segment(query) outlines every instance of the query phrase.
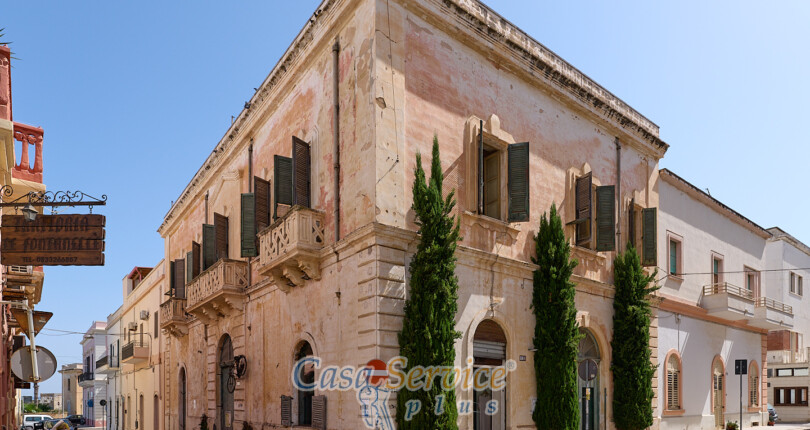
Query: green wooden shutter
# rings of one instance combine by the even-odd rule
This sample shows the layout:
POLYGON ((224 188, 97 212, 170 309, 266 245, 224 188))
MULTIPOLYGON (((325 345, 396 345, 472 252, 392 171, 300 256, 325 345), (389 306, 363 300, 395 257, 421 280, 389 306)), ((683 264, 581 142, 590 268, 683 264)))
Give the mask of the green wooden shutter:
POLYGON ((194 262, 195 262, 194 258, 193 251, 189 251, 187 254, 185 262, 186 262, 185 275, 186 273, 186 283, 190 283, 194 278, 194 262))
POLYGON ((241 247, 241 257, 254 257, 258 255, 256 247, 256 232, 255 205, 256 201, 254 193, 243 193, 241 196, 240 237, 241 247))
POLYGON ((634 199, 631 199, 630 204, 628 210, 628 243, 635 248, 637 246, 635 239, 636 236, 635 231, 635 203, 634 199))
POLYGON ((282 426, 292 426, 292 402, 293 398, 289 396, 281 395, 281 422, 282 426))
POLYGON ((642 261, 644 266, 655 266, 657 262, 657 208, 644 208, 642 211, 642 261))
POLYGON ((575 186, 576 236, 576 243, 580 246, 588 246, 591 239, 591 228, 592 186, 592 174, 590 172, 578 178, 577 177, 575 186))
POLYGON ((214 212, 214 220, 216 244, 216 253, 215 260, 225 259, 229 258, 229 222, 228 217, 214 212))
POLYGON ((255 204, 256 232, 259 233, 271 223, 270 194, 270 182, 257 177, 255 177, 254 182, 255 204))
POLYGON ((200 273, 202 271, 201 246, 198 242, 192 242, 192 251, 193 269, 192 278, 196 278, 200 273))
POLYGON ((202 247, 202 269, 205 270, 216 262, 216 230, 214 225, 207 224, 203 224, 202 247))
POLYGON ((477 163, 478 167, 477 171, 478 203, 478 213, 483 215, 485 211, 484 206, 484 165, 483 130, 483 122, 481 119, 479 126, 477 153, 477 163))
POLYGON ((293 169, 292 173, 293 193, 293 205, 300 205, 307 208, 311 207, 310 194, 311 196, 311 162, 310 145, 297 137, 293 137, 292 152, 292 161, 293 169))
POLYGON ((278 205, 281 204, 291 206, 293 202, 292 190, 293 192, 292 181, 293 168, 291 158, 278 155, 274 155, 274 191, 275 201, 273 211, 273 219, 277 219, 278 215, 278 205))
POLYGON ((529 142, 510 144, 508 148, 508 222, 520 222, 529 220, 530 196, 529 182, 530 174, 529 157, 530 159, 529 142))
POLYGON ((615 188, 612 184, 608 186, 601 186, 596 188, 597 203, 596 218, 596 251, 611 251, 615 250, 615 188))
POLYGON ((179 259, 174 261, 175 271, 174 269, 175 281, 175 297, 181 298, 185 298, 185 259, 179 259))
POLYGON ((176 270, 174 261, 169 261, 169 270, 170 268, 169 281, 170 284, 169 289, 169 296, 170 296, 174 297, 177 288, 176 283, 176 279, 175 270, 176 270))

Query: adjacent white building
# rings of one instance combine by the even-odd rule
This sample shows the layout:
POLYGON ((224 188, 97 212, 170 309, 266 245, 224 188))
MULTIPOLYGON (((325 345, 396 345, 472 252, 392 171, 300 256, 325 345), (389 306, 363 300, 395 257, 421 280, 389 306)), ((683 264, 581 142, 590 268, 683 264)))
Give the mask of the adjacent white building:
POLYGON ((106 412, 104 407, 96 402, 106 399, 106 375, 95 371, 97 358, 104 355, 106 342, 106 321, 94 321, 86 332, 81 342, 83 350, 83 372, 79 377, 79 384, 83 390, 81 413, 85 416, 88 425, 98 427, 106 427, 106 412))
POLYGON ((659 183, 660 209, 658 231, 658 269, 660 305, 658 316, 658 377, 655 385, 659 393, 656 413, 661 429, 705 429, 724 428, 726 421, 740 421, 741 411, 743 428, 767 424, 767 340, 769 330, 792 330, 794 326, 793 310, 798 303, 785 296, 781 275, 769 270, 783 267, 780 259, 771 259, 772 233, 753 222, 667 169, 662 169, 659 183), (744 375, 735 374, 736 360, 745 360, 744 375))
POLYGON ((116 430, 122 429, 121 414, 121 400, 122 388, 121 365, 120 361, 121 353, 121 335, 122 331, 121 322, 122 307, 119 307, 117 310, 108 316, 105 333, 106 333, 105 353, 96 362, 96 372, 101 373, 106 375, 106 404, 104 407, 106 411, 107 423, 107 429, 116 430))

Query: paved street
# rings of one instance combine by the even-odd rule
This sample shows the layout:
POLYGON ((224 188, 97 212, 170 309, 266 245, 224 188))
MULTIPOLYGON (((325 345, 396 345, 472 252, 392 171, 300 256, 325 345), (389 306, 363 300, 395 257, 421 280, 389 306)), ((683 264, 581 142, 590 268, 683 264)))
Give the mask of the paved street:
POLYGON ((779 423, 781 424, 777 424, 772 428, 783 430, 810 430, 810 423, 800 424, 789 424, 779 423))

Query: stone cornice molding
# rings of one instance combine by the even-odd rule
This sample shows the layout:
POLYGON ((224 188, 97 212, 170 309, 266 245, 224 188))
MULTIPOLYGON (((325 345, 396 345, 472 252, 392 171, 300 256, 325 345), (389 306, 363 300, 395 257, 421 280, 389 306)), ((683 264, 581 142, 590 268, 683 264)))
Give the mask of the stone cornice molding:
MULTIPOLYGON (((459 30, 466 28, 477 39, 484 39, 494 46, 489 47, 478 44, 466 44, 473 49, 486 50, 488 55, 496 55, 518 66, 526 80, 539 81, 556 90, 622 132, 636 138, 628 141, 645 154, 660 159, 669 147, 659 136, 658 126, 563 59, 478 0, 397 0, 410 10, 419 12, 420 17, 429 21, 442 21, 459 30)), ((458 38, 463 38, 462 31, 448 33, 458 38)))

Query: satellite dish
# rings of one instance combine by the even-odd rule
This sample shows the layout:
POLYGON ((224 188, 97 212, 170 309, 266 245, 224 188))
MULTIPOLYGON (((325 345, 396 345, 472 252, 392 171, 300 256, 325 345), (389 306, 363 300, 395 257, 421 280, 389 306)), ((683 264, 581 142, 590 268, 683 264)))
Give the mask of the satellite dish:
POLYGON ((57 361, 54 355, 47 349, 41 346, 37 346, 37 360, 39 377, 39 381, 34 381, 33 375, 30 344, 16 350, 11 357, 11 368, 13 373, 18 379, 28 382, 41 382, 50 378, 57 371, 57 361))

